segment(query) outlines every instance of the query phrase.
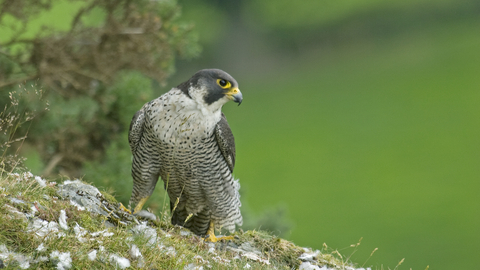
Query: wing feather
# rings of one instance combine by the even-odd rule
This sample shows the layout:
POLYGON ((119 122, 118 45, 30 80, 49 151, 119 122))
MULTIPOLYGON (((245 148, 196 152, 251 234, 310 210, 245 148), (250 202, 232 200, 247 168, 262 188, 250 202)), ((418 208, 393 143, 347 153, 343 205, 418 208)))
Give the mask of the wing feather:
POLYGON ((222 112, 222 116, 220 120, 216 125, 215 130, 215 134, 217 143, 226 161, 231 172, 233 172, 234 167, 235 163, 235 146, 234 137, 230 128, 227 121, 226 117, 222 112))
POLYGON ((134 154, 138 145, 143 132, 144 126, 144 112, 143 107, 142 109, 136 112, 132 119, 129 130, 128 138, 132 154, 134 154))

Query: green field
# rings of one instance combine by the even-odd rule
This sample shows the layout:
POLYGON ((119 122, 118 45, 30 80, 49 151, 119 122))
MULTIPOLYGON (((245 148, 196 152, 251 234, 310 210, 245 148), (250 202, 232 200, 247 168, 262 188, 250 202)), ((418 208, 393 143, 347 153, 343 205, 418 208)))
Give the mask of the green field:
MULTIPOLYGON (((401 259, 406 258, 400 269, 424 269, 429 265, 431 269, 476 269, 478 253, 477 244, 480 240, 480 180, 480 22, 469 21, 464 23, 448 24, 406 33, 390 38, 376 39, 335 48, 327 53, 310 54, 298 59, 296 64, 272 70, 262 77, 239 79, 244 101, 240 108, 228 103, 224 109, 236 137, 237 149, 236 177, 240 178, 245 194, 242 201, 259 213, 263 208, 280 204, 287 206, 289 218, 296 224, 287 238, 301 245, 320 248, 324 242, 331 247, 340 249, 356 243, 363 236, 359 251, 352 256, 353 260, 361 264, 367 259, 374 248, 379 249, 367 264, 394 268, 401 259)), ((352 250, 348 249, 342 252, 348 255, 352 250)))

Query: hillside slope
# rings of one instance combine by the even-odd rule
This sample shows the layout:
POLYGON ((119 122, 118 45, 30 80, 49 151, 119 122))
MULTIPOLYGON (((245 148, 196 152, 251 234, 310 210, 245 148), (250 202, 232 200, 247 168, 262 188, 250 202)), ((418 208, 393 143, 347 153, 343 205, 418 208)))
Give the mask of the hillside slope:
POLYGON ((234 234, 235 240, 226 242, 208 243, 183 228, 171 226, 167 212, 161 217, 153 216, 144 220, 133 216, 121 209, 113 196, 100 191, 95 187, 78 180, 67 180, 60 184, 49 182, 28 172, 16 173, 2 172, 0 176, 0 268, 29 269, 83 269, 87 268, 108 269, 114 267, 118 269, 292 269, 365 269, 357 268, 336 250, 329 250, 325 244, 323 250, 314 250, 297 246, 293 243, 261 231, 238 231, 234 234))

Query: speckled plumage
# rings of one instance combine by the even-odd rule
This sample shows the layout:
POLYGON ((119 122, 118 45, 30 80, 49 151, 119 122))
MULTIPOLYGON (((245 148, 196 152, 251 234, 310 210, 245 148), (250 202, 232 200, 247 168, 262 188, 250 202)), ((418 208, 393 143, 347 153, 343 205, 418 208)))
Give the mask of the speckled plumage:
POLYGON ((221 110, 222 106, 230 100, 241 103, 242 98, 237 82, 228 74, 220 70, 200 70, 190 79, 156 99, 144 105, 134 116, 130 125, 129 140, 133 158, 132 171, 133 187, 130 205, 136 205, 144 198, 151 196, 160 175, 169 196, 172 213, 172 224, 184 226, 199 235, 205 235, 209 226, 210 220, 214 222, 216 228, 224 228, 232 232, 235 228, 235 224, 241 225, 239 181, 234 179, 232 174, 235 162, 235 148, 234 139, 225 117, 221 110), (221 87, 224 81, 230 82, 228 88, 221 87), (193 215, 184 223, 189 214, 193 215), (178 205, 173 209, 178 197, 178 205))

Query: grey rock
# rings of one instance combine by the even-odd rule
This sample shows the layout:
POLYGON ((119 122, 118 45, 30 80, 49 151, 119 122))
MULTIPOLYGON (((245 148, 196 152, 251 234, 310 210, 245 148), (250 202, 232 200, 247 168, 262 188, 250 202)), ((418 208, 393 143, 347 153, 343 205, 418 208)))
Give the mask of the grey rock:
POLYGON ((12 197, 8 199, 10 200, 10 201, 15 204, 19 205, 26 204, 26 202, 22 200, 17 198, 12 197))
POLYGON ((156 215, 145 210, 143 210, 139 211, 139 212, 135 214, 135 216, 140 217, 141 217, 148 220, 154 221, 158 218, 157 217, 156 215))
POLYGON ((148 226, 146 222, 135 226, 131 230, 134 235, 143 236, 147 241, 147 245, 149 246, 153 246, 158 243, 157 242, 157 234, 156 230, 148 226))
POLYGON ((97 188, 90 185, 85 184, 78 180, 71 181, 67 179, 63 184, 59 185, 57 192, 61 197, 67 198, 73 201, 81 206, 85 207, 89 211, 106 216, 109 214, 101 207, 102 203, 99 197, 103 197, 97 188))

